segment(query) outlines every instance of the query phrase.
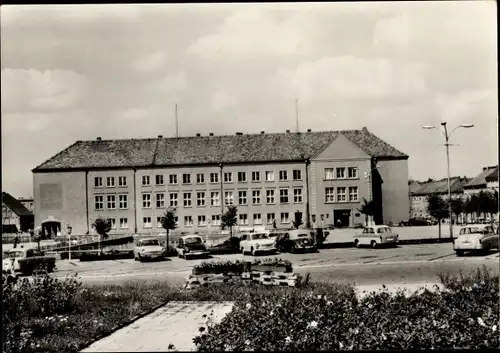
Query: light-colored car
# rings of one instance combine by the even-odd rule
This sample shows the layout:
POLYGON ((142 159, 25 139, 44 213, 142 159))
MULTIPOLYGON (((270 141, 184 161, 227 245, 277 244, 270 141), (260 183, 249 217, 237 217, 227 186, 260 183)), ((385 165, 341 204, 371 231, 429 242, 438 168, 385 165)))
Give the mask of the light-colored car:
POLYGON ((243 254, 250 253, 254 256, 258 253, 276 253, 277 250, 275 241, 276 240, 268 236, 267 232, 260 232, 256 233, 250 233, 242 235, 240 245, 240 249, 243 254))
POLYGON ((492 249, 500 249, 499 240, 499 236, 495 231, 491 225, 479 224, 475 225, 469 225, 461 228, 458 236, 454 241, 454 250, 458 256, 462 256, 466 252, 488 252, 492 249))
POLYGON ((134 249, 134 261, 140 261, 158 259, 164 259, 164 249, 157 238, 144 238, 142 239, 137 239, 134 249))
POLYGON ((189 257, 207 257, 209 253, 203 240, 201 236, 195 235, 187 235, 180 238, 176 249, 178 254, 178 257, 186 259, 189 257))
POLYGON ((374 248, 382 246, 396 246, 399 239, 399 235, 393 232, 391 228, 385 225, 375 225, 373 226, 368 226, 364 227, 361 233, 355 235, 354 240, 355 245, 358 247, 365 245, 374 248))
POLYGON ((56 259, 54 256, 46 256, 36 248, 13 248, 7 252, 7 257, 2 260, 3 271, 13 274, 17 272, 24 274, 32 274, 38 267, 45 268, 49 272, 54 272, 56 259))

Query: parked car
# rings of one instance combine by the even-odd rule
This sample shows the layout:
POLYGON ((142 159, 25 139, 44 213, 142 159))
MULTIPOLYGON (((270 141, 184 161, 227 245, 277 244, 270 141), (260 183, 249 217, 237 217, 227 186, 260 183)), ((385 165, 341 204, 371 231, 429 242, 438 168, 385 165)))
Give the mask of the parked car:
POLYGON ((7 252, 7 258, 3 259, 3 271, 9 273, 14 274, 19 273, 29 275, 39 268, 43 268, 48 272, 53 272, 55 268, 56 257, 50 256, 45 256, 43 252, 33 248, 29 249, 25 248, 15 248, 7 252))
POLYGON ((385 225, 376 225, 364 227, 362 232, 355 235, 354 240, 355 245, 358 247, 365 245, 369 246, 373 248, 390 245, 392 246, 396 246, 399 238, 399 235, 393 232, 391 228, 385 225))
POLYGON ((314 242, 314 232, 309 230, 302 230, 291 230, 278 236, 276 243, 277 250, 281 252, 289 252, 293 253, 300 252, 317 252, 317 248, 314 242))
POLYGON ((462 256, 466 252, 488 252, 492 249, 500 249, 499 238, 498 232, 496 232, 491 225, 484 225, 480 225, 466 226, 462 227, 457 238, 454 242, 454 250, 458 256, 462 256))
POLYGON ((164 249, 157 238, 145 238, 141 239, 137 239, 134 249, 134 260, 142 262, 146 260, 151 260, 158 259, 156 260, 164 259, 164 249))
POLYGON ((197 235, 187 235, 181 237, 177 246, 178 257, 186 259, 189 257, 197 257, 195 256, 204 257, 208 257, 208 251, 204 242, 201 236, 197 235))
POLYGON ((267 233, 249 233, 242 235, 240 245, 240 250, 244 255, 249 252, 254 256, 258 253, 274 253, 277 251, 276 247, 275 240, 270 237, 267 233))
POLYGON ((221 243, 208 247, 207 248, 208 252, 212 254, 234 254, 239 253, 240 249, 240 238, 238 237, 234 237, 234 236, 228 239, 227 239, 221 243))

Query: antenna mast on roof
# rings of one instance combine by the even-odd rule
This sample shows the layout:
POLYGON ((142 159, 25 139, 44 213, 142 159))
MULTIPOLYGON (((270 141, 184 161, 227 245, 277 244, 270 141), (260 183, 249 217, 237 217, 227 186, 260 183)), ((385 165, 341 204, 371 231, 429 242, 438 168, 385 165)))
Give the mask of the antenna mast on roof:
POLYGON ((296 128, 298 134, 299 131, 299 124, 298 107, 298 99, 295 99, 295 103, 296 117, 296 128))
POLYGON ((176 103, 175 106, 175 114, 176 130, 176 137, 179 138, 179 134, 178 117, 178 107, 176 103))

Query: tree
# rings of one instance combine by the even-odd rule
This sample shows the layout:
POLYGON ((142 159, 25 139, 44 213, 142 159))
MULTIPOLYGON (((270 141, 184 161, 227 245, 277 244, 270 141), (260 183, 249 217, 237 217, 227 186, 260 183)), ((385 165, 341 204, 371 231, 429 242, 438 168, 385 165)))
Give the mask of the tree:
POLYGON ((464 210, 466 214, 466 216, 471 215, 471 216, 474 215, 477 217, 478 200, 478 196, 476 195, 472 195, 466 200, 464 206, 464 210))
MULTIPOLYGON (((426 201, 428 202, 427 209, 428 213, 433 217, 438 220, 438 229, 439 239, 441 239, 441 219, 449 217, 448 206, 446 201, 442 199, 439 195, 435 194, 431 194, 426 201)), ((451 233, 450 236, 451 238, 451 233)))
POLYGON ((303 213, 298 210, 297 210, 294 215, 293 227, 296 229, 298 229, 303 223, 302 214, 303 213))
POLYGON ((177 228, 177 226, 175 216, 176 211, 175 208, 169 208, 164 214, 161 218, 161 223, 162 227, 166 230, 166 239, 165 250, 165 254, 168 255, 169 247, 169 234, 170 230, 173 230, 177 228))
POLYGON ((477 209, 477 213, 481 216, 485 216, 489 209, 489 202, 490 204, 489 198, 489 194, 481 190, 478 195, 477 209))
POLYGON ((464 201, 460 198, 456 198, 458 199, 452 199, 451 203, 452 213, 456 216, 457 222, 459 217, 464 211, 464 201))
POLYGON ((97 217, 99 218, 95 219, 92 225, 98 234, 100 235, 101 239, 105 239, 109 237, 107 233, 111 230, 111 220, 100 217, 97 217))
POLYGON ((361 206, 358 210, 361 213, 365 215, 365 224, 368 225, 368 217, 370 216, 374 216, 375 212, 375 204, 373 200, 369 201, 368 201, 364 198, 363 197, 363 202, 361 206))
POLYGON ((230 238, 232 238, 232 227, 236 225, 237 223, 237 207, 233 205, 227 206, 227 208, 228 208, 226 212, 222 214, 221 219, 221 223, 222 229, 227 228, 225 227, 229 228, 230 232, 230 238))

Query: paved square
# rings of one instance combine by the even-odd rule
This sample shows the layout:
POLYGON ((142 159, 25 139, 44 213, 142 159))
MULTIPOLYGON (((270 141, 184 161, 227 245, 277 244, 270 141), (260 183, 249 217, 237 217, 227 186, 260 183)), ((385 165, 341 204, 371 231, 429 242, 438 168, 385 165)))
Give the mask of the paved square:
POLYGON ((195 351, 195 346, 192 341, 199 333, 199 327, 206 326, 207 319, 202 315, 212 316, 213 322, 218 322, 231 311, 233 306, 233 302, 170 302, 149 315, 138 320, 132 324, 115 332, 109 336, 92 344, 81 352, 136 352, 167 351, 171 343, 177 351, 195 351))

